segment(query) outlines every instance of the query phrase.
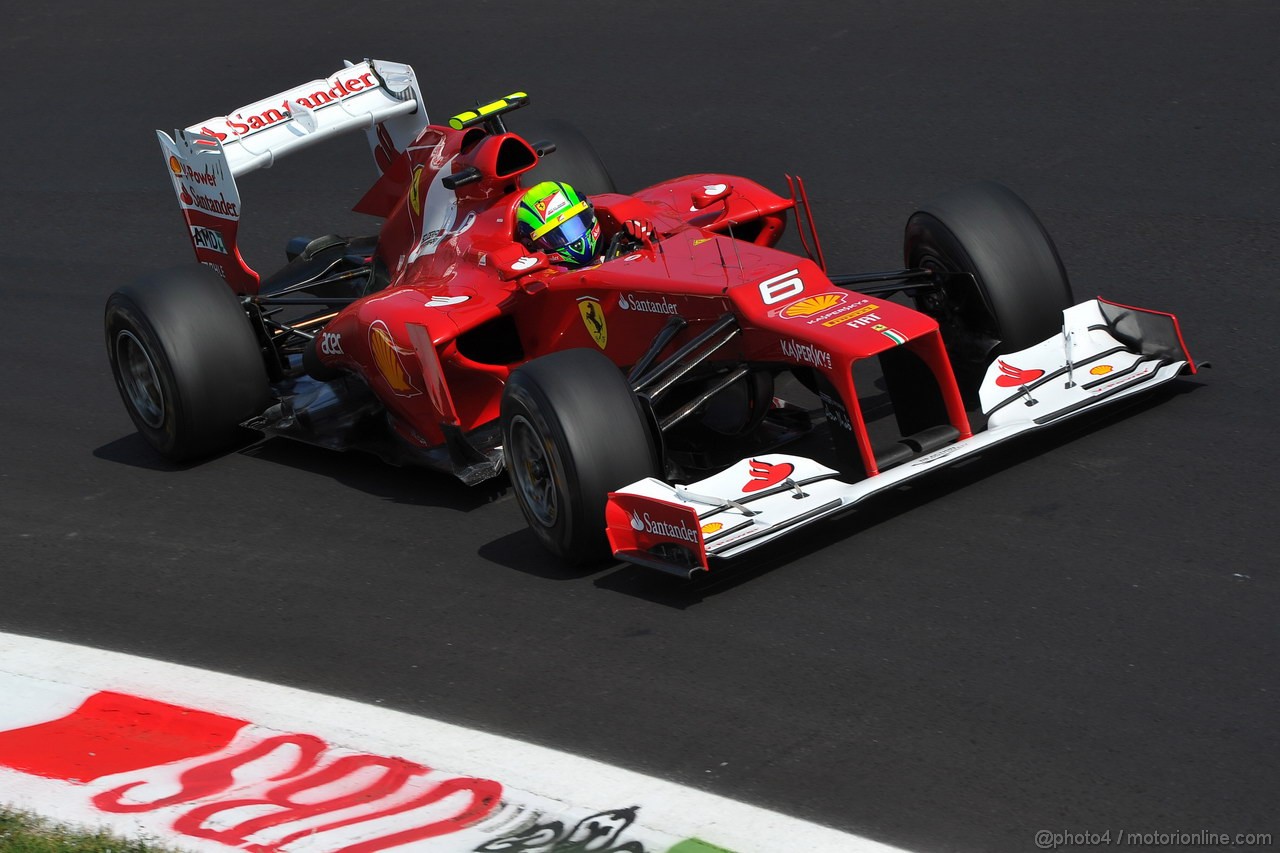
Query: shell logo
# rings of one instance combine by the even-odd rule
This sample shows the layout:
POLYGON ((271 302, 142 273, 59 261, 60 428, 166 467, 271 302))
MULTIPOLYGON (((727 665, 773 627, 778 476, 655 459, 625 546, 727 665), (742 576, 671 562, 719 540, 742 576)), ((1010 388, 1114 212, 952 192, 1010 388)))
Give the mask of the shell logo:
POLYGON ((782 316, 789 318, 811 316, 821 311, 827 310, 843 303, 847 295, 840 293, 826 293, 805 298, 793 303, 783 310, 782 316))
POLYGON ((719 522, 711 522, 701 526, 701 532, 704 534, 712 534, 717 532, 723 528, 723 524, 719 522))
POLYGON ((169 166, 174 175, 178 176, 182 176, 182 167, 180 162, 176 156, 171 155, 169 158, 169 166))
POLYGON ((421 216, 422 209, 421 180, 425 167, 419 164, 414 170, 411 181, 409 190, 408 199, 410 207, 415 216, 421 216))
POLYGON ((1090 374, 1097 376, 1101 376, 1110 373, 1113 369, 1111 365, 1101 364, 1090 369, 1090 374))
POLYGON ((414 396, 422 393, 421 389, 415 385, 402 357, 413 353, 396 345, 388 329, 382 321, 377 321, 370 327, 369 334, 370 351, 376 367, 394 393, 404 396, 414 396))

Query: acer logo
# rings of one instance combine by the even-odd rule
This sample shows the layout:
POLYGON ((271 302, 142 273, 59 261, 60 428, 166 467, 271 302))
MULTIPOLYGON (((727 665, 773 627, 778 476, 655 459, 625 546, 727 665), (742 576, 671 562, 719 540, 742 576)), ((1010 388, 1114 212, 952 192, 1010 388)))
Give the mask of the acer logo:
POLYGON ((786 480, 795 471, 793 463, 782 463, 774 464, 754 459, 750 459, 749 464, 750 479, 742 488, 743 492, 756 492, 779 484, 786 480))
POLYGON ((1044 371, 1039 369, 1022 369, 1009 364, 999 359, 997 363, 1001 375, 996 378, 996 385, 1002 387, 1018 387, 1031 382, 1044 375, 1044 371))
POLYGON ((331 356, 344 355, 341 342, 341 337, 340 333, 323 332, 319 349, 322 354, 331 356))

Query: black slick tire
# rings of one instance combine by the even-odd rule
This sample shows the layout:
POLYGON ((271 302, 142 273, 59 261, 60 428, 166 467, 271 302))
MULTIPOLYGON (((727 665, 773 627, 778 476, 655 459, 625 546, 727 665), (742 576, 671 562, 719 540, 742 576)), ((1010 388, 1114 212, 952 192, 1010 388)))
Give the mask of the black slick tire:
POLYGON ((937 315, 954 356, 956 351, 967 352, 959 338, 967 336, 970 344, 982 340, 989 346, 986 355, 1016 351, 1033 345, 1061 331, 1061 311, 1075 303, 1066 272, 1051 237, 1026 203, 1009 189, 995 182, 981 182, 948 193, 923 206, 909 218, 905 231, 904 250, 907 267, 971 273, 977 284, 977 294, 970 288, 944 288, 942 295, 925 296, 919 304, 925 311, 937 315))
POLYGON ((128 413, 142 435, 163 457, 174 462, 186 462, 227 450, 247 435, 238 424, 262 411, 270 400, 270 389, 261 348, 240 301, 219 276, 204 266, 192 265, 154 273, 117 290, 107 301, 104 320, 107 349, 112 372, 128 413))
POLYGON ((555 143, 557 149, 540 161, 538 165, 521 177, 522 186, 529 188, 542 181, 559 181, 569 184, 581 193, 592 195, 617 192, 614 182, 602 159, 582 132, 564 120, 548 119, 529 123, 528 128, 520 128, 521 134, 531 142, 548 141, 555 143))
POLYGON ((505 388, 500 412, 505 460, 518 503, 535 535, 547 549, 570 565, 579 565, 608 557, 604 513, 608 492, 658 472, 658 461, 646 419, 622 372, 603 354, 584 348, 555 353, 534 360, 513 371, 505 388))

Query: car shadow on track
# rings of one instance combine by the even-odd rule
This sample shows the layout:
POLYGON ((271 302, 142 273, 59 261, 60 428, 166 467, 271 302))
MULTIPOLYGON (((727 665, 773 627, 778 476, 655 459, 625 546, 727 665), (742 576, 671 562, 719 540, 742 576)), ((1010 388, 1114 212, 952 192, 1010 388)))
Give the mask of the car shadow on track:
MULTIPOLYGON (((376 456, 359 451, 339 452, 311 446, 285 439, 265 438, 227 452, 329 478, 349 487, 393 502, 416 506, 438 506, 469 512, 509 497, 509 484, 505 475, 474 486, 467 486, 448 474, 416 467, 398 467, 384 462, 376 456)), ((133 433, 96 448, 92 453, 96 458, 153 471, 178 473, 199 467, 219 457, 180 464, 168 462, 158 455, 139 434, 133 433)))
POLYGON ((124 436, 94 449, 92 453, 95 458, 107 461, 147 470, 172 472, 181 471, 194 466, 174 464, 159 456, 140 434, 135 432, 124 436))
POLYGON ((505 498, 510 491, 505 475, 471 486, 466 485, 449 474, 412 466, 401 467, 386 463, 377 457, 361 451, 331 451, 302 444, 286 439, 268 439, 240 450, 241 455, 331 478, 345 486, 394 502, 415 506, 436 506, 469 512, 505 498))
POLYGON ((525 527, 483 544, 477 551, 477 556, 491 563, 542 579, 564 581, 582 580, 603 570, 618 565, 614 562, 600 563, 579 567, 566 565, 542 546, 533 532, 525 527))
POLYGON ((902 485, 871 498, 847 514, 823 521, 807 529, 804 536, 777 540, 732 563, 716 565, 686 581, 632 565, 615 564, 615 569, 594 580, 595 586, 678 609, 686 609, 854 537, 876 525, 999 474, 1005 470, 1051 452, 1106 427, 1158 407, 1172 399, 1203 387, 1204 383, 1193 379, 1182 379, 1142 396, 987 450, 931 473, 928 477, 902 485))

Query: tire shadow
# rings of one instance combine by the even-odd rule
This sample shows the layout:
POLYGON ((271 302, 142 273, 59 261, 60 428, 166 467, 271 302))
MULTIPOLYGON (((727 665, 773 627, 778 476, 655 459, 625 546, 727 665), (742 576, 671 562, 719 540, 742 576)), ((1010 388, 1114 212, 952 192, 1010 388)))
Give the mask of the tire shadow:
POLYGON ((186 470, 202 463, 180 465, 169 462, 159 455, 138 432, 134 432, 96 448, 92 452, 93 457, 106 461, 146 470, 165 472, 176 472, 186 470))
POLYGON ((613 560, 580 567, 567 566, 543 547, 529 528, 525 527, 483 544, 476 552, 478 557, 496 565, 546 580, 567 581, 579 581, 617 564, 613 560))

